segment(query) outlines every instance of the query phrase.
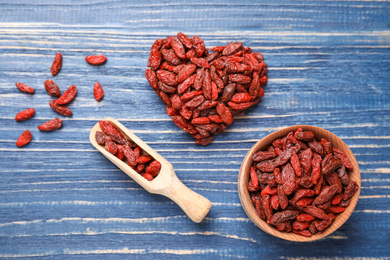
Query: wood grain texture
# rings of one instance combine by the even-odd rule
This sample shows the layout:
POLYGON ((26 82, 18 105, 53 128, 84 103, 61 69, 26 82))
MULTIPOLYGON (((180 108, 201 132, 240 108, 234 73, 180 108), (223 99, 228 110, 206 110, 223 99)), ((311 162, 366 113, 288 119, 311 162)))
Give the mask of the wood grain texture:
POLYGON ((389 256, 390 224, 390 159, 390 4, 387 0, 297 1, 282 0, 265 3, 242 1, 194 1, 190 2, 118 1, 89 0, 80 2, 68 0, 17 1, 0 1, 0 221, 0 257, 112 258, 157 259, 232 259, 287 258, 332 259, 385 258, 389 256), (284 127, 299 124, 318 126, 333 132, 349 146, 359 163, 362 185, 359 201, 354 212, 346 223, 327 238, 311 243, 299 244, 272 237, 254 226, 241 207, 237 191, 237 177, 242 160, 249 149, 261 138, 284 127), (154 40, 180 32, 201 36, 209 47, 240 41, 263 54, 269 67, 269 80, 265 88, 265 95, 259 104, 240 117, 207 147, 196 146, 192 137, 178 128, 165 113, 164 106, 144 78, 148 53, 154 40), (106 117, 117 119, 171 163, 177 175, 186 186, 210 200, 213 207, 201 224, 194 223, 169 199, 148 193, 96 150, 88 141, 89 131, 99 120, 106 117), (62 128, 54 132, 38 132, 37 125, 58 116, 47 104, 51 99, 44 90, 42 82, 52 78, 64 92, 72 83, 78 87, 77 97, 69 106, 74 116, 64 119, 62 128), (102 66, 96 67, 86 64, 84 56, 103 53, 109 60, 102 66), (21 150, 14 145, 16 139, 27 128, 33 134, 33 141, 21 150), (63 53, 63 67, 56 77, 51 76, 50 67, 56 52, 63 53), (16 113, 29 107, 35 108, 36 115, 26 122, 14 122, 16 113), (21 93, 15 88, 14 82, 23 82, 36 88, 34 96, 21 93), (100 103, 93 98, 93 85, 98 80, 105 91, 105 96, 100 103))

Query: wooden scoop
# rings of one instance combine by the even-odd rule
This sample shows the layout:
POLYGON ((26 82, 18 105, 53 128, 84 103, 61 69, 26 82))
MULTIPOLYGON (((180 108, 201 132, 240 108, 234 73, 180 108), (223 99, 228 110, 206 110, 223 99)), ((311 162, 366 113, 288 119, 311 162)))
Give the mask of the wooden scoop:
POLYGON ((158 194, 168 197, 181 207, 191 220, 197 223, 201 222, 208 213, 211 207, 210 201, 204 197, 186 187, 178 178, 173 170, 173 166, 160 155, 115 119, 110 118, 106 118, 105 121, 109 121, 118 127, 121 131, 125 138, 132 140, 135 143, 148 154, 161 163, 161 169, 159 174, 151 181, 149 181, 135 171, 123 161, 110 153, 102 146, 96 142, 95 135, 96 131, 102 131, 98 123, 93 127, 90 133, 90 141, 95 148, 97 149, 112 162, 146 190, 151 193, 158 194))

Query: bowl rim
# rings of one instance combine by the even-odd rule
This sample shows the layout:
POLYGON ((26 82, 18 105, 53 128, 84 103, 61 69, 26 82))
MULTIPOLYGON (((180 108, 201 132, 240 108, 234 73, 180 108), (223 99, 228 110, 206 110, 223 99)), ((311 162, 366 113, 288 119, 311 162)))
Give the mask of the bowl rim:
POLYGON ((324 238, 334 232, 346 222, 354 210, 358 200, 361 188, 361 179, 360 170, 356 159, 349 147, 345 144, 343 140, 331 132, 323 128, 307 125, 293 125, 295 126, 284 127, 277 131, 273 132, 262 138, 250 148, 243 160, 239 171, 238 180, 238 193, 241 204, 245 212, 251 221, 260 229, 269 234, 286 240, 300 242, 309 242, 324 238), (324 138, 330 141, 329 137, 338 141, 335 145, 332 141, 332 147, 335 147, 347 154, 353 166, 353 171, 349 173, 350 178, 359 184, 359 188, 351 199, 351 203, 344 212, 337 214, 335 219, 330 226, 321 232, 318 232, 310 237, 301 236, 292 232, 288 233, 279 231, 258 216, 257 212, 250 198, 250 194, 246 187, 249 179, 249 169, 252 164, 252 155, 263 147, 266 148, 276 139, 286 136, 289 132, 297 130, 299 128, 312 131, 315 135, 316 141, 319 138, 324 138), (322 134, 318 136, 318 132, 322 132, 322 134))

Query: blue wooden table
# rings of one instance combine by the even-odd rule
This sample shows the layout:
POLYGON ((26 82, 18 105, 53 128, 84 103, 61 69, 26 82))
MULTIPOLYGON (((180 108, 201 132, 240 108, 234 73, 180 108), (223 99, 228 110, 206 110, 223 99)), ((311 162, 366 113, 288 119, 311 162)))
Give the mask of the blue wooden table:
POLYGON ((98 0, 76 1, 66 0, 56 1, 1 0, 0 8, 0 258, 80 258, 183 259, 193 258, 224 259, 327 259, 388 258, 390 254, 390 159, 390 2, 385 0, 303 1, 212 1, 132 1, 98 0), (341 137, 355 154, 361 170, 362 188, 358 204, 350 218, 341 228, 325 239, 310 243, 293 243, 270 236, 259 229, 248 219, 241 206, 237 191, 238 170, 247 151, 257 140, 278 129, 296 124, 306 124, 322 127, 341 137), (177 128, 165 112, 163 104, 150 87, 144 76, 149 50, 155 39, 175 35, 178 31, 203 37, 207 48, 238 41, 264 54, 269 70, 269 78, 262 101, 234 122, 227 130, 206 147, 197 146, 191 136, 177 128), (96 122, 105 117, 116 118, 173 164, 177 175, 185 185, 212 201, 212 209, 201 224, 193 223, 176 204, 165 197, 149 194, 98 152, 89 142, 89 131, 96 122), (53 132, 40 132, 36 127, 44 122, 58 116, 47 104, 51 99, 44 90, 43 83, 47 79, 54 79, 63 91, 72 84, 78 87, 77 97, 70 106, 74 116, 64 119, 63 129, 53 132), (51 76, 49 68, 56 52, 63 53, 63 66, 56 78, 51 76), (109 60, 102 66, 96 67, 86 64, 84 56, 103 53, 109 60), (36 115, 26 122, 14 122, 16 113, 29 107, 36 108, 36 115), (33 134, 33 142, 22 148, 15 147, 15 141, 26 128, 33 134), (106 94, 99 104, 91 95, 95 81, 101 82, 106 94), (22 82, 34 87, 37 92, 33 95, 21 93, 15 88, 14 82, 22 82))

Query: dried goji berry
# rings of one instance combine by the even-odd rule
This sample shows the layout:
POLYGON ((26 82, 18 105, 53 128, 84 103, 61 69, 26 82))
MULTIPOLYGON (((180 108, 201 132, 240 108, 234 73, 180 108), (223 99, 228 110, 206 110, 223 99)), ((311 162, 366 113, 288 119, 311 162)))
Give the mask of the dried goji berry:
POLYGON ((159 162, 155 160, 151 162, 149 166, 146 170, 146 174, 149 174, 153 176, 153 177, 157 176, 157 175, 159 172, 161 168, 161 166, 160 162, 159 162))
POLYGON ((96 142, 100 145, 104 145, 105 141, 105 136, 103 132, 97 131, 95 133, 95 138, 96 142))
POLYGON ((62 55, 61 53, 57 53, 55 56, 55 57, 50 70, 52 75, 53 76, 57 75, 62 66, 62 55))
POLYGON ((353 170, 353 168, 352 164, 346 155, 340 150, 336 148, 333 148, 334 155, 339 158, 342 162, 342 163, 345 167, 346 168, 350 170, 353 170))
POLYGON ((60 105, 64 105, 72 101, 75 96, 77 92, 77 87, 75 85, 71 85, 62 95, 61 97, 56 100, 56 103, 60 105))
POLYGON ((102 87, 99 82, 96 82, 94 85, 93 94, 96 100, 99 101, 103 98, 104 94, 104 91, 102 87))
POLYGON ((301 214, 297 216, 297 220, 300 221, 310 222, 314 220, 316 218, 308 214, 302 213, 304 214, 301 214))
POLYGON ((59 88, 57 84, 53 81, 49 79, 44 81, 45 89, 49 95, 53 96, 54 97, 60 97, 61 95, 60 89, 59 88))
POLYGON ((350 182, 346 188, 345 189, 345 190, 342 198, 344 202, 345 201, 353 197, 354 193, 355 194, 359 187, 356 181, 350 181, 350 182))
POLYGON ((99 125, 101 129, 104 133, 105 134, 113 139, 116 143, 121 144, 126 144, 126 140, 119 129, 115 125, 108 121, 101 120, 100 122, 99 120, 99 125))
POLYGON ((251 82, 251 78, 248 76, 246 76, 242 74, 229 74, 229 80, 233 82, 243 84, 247 84, 251 82))
POLYGON ((303 230, 297 230, 293 229, 292 231, 297 234, 308 237, 311 237, 312 235, 312 233, 308 230, 307 229, 303 230))
POLYGON ((29 108, 27 109, 22 111, 16 114, 15 119, 15 121, 24 121, 28 119, 29 119, 34 116, 35 112, 35 109, 33 108, 29 108))
POLYGON ((55 118, 55 119, 48 121, 37 127, 41 131, 53 131, 62 127, 63 120, 59 119, 60 118, 55 118))
POLYGON ((181 41, 176 37, 172 37, 171 40, 171 46, 177 56, 181 59, 185 59, 186 57, 185 49, 181 41))
MULTIPOLYGON (((295 218, 299 215, 299 211, 293 210, 285 210, 283 211, 274 213, 269 222, 270 223, 274 225, 277 224, 290 220, 297 219, 295 218)), ((267 196, 266 194, 265 196, 267 196)))
POLYGON ((22 83, 16 82, 15 84, 17 88, 21 91, 25 93, 33 94, 35 90, 34 88, 22 83))
POLYGON ((72 115, 72 111, 67 107, 62 105, 58 105, 58 104, 55 100, 51 100, 49 103, 50 107, 55 111, 60 114, 64 116, 70 116, 72 115))
POLYGON ((107 58, 103 55, 92 55, 85 57, 86 62, 92 65, 100 65, 106 62, 107 58))
POLYGON ((140 156, 136 161, 137 163, 144 164, 152 160, 153 158, 151 156, 147 155, 142 155, 144 156, 140 156))
POLYGON ((186 48, 191 49, 192 47, 192 43, 189 37, 183 33, 181 32, 180 31, 177 35, 177 37, 182 43, 186 48))
POLYGON ((17 145, 15 146, 22 147, 26 145, 31 142, 32 138, 31 132, 28 130, 27 130, 23 132, 19 137, 15 144, 17 145))

